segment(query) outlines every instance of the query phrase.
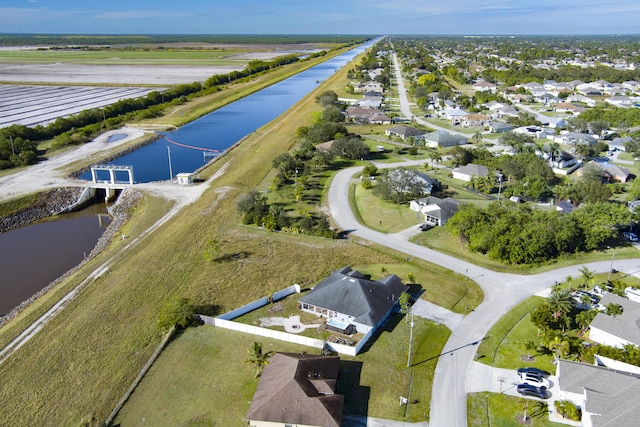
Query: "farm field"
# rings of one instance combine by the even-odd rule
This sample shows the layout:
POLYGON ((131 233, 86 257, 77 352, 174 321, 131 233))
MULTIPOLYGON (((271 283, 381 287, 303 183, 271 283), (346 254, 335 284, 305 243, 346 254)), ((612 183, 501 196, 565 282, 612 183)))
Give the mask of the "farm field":
POLYGON ((86 110, 104 107, 123 99, 143 97, 153 90, 149 88, 129 87, 121 87, 49 86, 0 85, 0 128, 16 124, 28 126, 45 125, 60 117, 76 114, 86 110))

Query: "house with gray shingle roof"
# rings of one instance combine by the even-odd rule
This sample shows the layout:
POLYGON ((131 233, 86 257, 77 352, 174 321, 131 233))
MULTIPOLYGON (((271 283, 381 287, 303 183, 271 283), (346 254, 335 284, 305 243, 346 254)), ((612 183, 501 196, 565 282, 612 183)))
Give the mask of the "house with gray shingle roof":
POLYGON ((640 375, 599 366, 581 363, 560 359, 557 364, 556 373, 559 391, 555 397, 561 400, 569 400, 582 409, 582 425, 590 427, 637 427, 640 416, 640 375))
POLYGON ((458 211, 459 201, 452 198, 447 198, 443 199, 432 196, 427 197, 411 201, 409 205, 411 210, 421 213, 424 217, 424 222, 436 226, 442 226, 458 211))
POLYGON ((469 141, 466 137, 459 134, 454 134, 443 130, 440 130, 425 134, 422 138, 425 140, 425 146, 432 148, 443 147, 447 147, 457 145, 464 145, 469 141))
POLYGON ((590 324, 590 329, 589 338, 595 342, 609 346, 621 348, 628 344, 640 346, 640 303, 636 302, 630 300, 611 293, 606 293, 601 299, 600 304, 606 306, 611 303, 617 304, 621 306, 623 310, 623 314, 616 316, 609 316, 603 312, 599 312, 590 324))
POLYGON ((276 353, 271 357, 262 374, 245 418, 252 427, 305 426, 340 427, 343 418, 344 396, 336 393, 340 361, 340 357, 292 353, 276 353))
POLYGON ((386 130, 385 133, 388 136, 394 137, 398 137, 404 141, 408 138, 413 137, 417 137, 425 134, 425 132, 421 130, 407 126, 401 125, 399 126, 395 126, 386 130))
POLYGON ((344 267, 336 271, 313 287, 311 291, 299 300, 301 310, 319 316, 334 320, 342 324, 354 325, 358 332, 366 334, 382 325, 397 305, 399 296, 408 289, 396 275, 390 275, 378 281, 369 280, 365 275, 348 267, 344 267))
POLYGON ((489 171, 487 167, 483 165, 478 165, 470 163, 452 170, 453 178, 459 179, 465 181, 470 181, 474 177, 484 177, 489 176, 489 171))

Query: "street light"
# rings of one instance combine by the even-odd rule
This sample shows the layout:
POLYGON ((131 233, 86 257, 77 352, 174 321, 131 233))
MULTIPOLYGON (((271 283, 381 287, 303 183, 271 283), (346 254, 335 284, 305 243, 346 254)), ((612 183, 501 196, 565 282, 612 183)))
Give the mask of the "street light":
POLYGON ((611 273, 613 269, 613 265, 615 254, 615 249, 608 246, 608 248, 612 249, 612 256, 611 260, 610 267, 608 274, 607 282, 610 283, 610 279, 611 273))

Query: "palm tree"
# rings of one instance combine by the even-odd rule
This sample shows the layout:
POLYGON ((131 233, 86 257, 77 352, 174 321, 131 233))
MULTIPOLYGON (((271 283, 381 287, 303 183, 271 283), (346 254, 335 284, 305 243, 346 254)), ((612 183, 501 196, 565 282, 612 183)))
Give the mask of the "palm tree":
POLYGON ((549 153, 551 162, 554 163, 557 157, 560 153, 560 146, 557 142, 553 142, 549 144, 549 153))
POLYGON ((572 310, 574 303, 573 297, 568 289, 557 288, 553 288, 549 296, 546 300, 546 303, 553 314, 554 319, 558 320, 561 317, 565 316, 572 310))
POLYGON ((578 270, 581 272, 583 279, 583 284, 586 290, 589 286, 589 285, 593 283, 594 277, 594 272, 588 269, 588 267, 584 266, 578 270))
POLYGON ((388 271, 387 267, 383 266, 381 268, 381 272, 384 276, 385 275, 389 272, 388 271))
POLYGON ((436 150, 430 150, 429 155, 429 157, 431 161, 431 167, 435 169, 434 163, 439 164, 442 160, 442 156, 439 150, 435 149, 436 150))
POLYGON ((556 359, 564 358, 567 354, 570 349, 570 345, 568 341, 564 339, 560 336, 557 336, 549 343, 548 348, 552 350, 556 349, 556 359))
POLYGON ((412 284, 415 283, 415 275, 412 273, 408 273, 407 278, 408 282, 412 284))
POLYGON ((263 354, 262 343, 254 341, 252 347, 248 349, 249 356, 245 360, 246 364, 247 363, 253 364, 256 368, 255 378, 260 376, 264 367, 268 364, 268 360, 274 352, 270 351, 263 354))
POLYGON ((475 142, 476 145, 480 145, 483 141, 483 138, 481 132, 478 131, 473 135, 471 139, 475 142))

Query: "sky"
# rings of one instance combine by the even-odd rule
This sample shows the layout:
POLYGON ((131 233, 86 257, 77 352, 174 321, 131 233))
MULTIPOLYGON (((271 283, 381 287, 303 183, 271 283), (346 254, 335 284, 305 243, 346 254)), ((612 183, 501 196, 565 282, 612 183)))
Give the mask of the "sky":
POLYGON ((114 34, 390 34, 416 34, 501 35, 538 34, 542 35, 565 34, 640 34, 640 0, 378 0, 1 0, 0 5, 0 32, 9 33, 114 34))

